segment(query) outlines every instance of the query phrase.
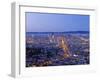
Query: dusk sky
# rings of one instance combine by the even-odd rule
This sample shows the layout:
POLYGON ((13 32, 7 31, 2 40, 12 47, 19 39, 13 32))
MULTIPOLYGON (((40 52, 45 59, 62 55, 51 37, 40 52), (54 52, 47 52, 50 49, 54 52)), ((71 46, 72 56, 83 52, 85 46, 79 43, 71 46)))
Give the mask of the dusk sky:
POLYGON ((25 14, 26 18, 25 16, 26 20, 26 32, 58 32, 73 31, 89 31, 89 15, 82 15, 68 14, 55 14, 51 13, 53 14, 49 13, 38 13, 30 12, 26 12, 25 14))

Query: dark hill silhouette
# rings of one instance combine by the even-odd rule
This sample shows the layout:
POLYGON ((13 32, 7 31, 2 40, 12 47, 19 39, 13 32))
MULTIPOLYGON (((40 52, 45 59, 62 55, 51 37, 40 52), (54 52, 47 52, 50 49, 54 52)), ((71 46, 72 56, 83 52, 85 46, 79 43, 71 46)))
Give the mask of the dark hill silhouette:
POLYGON ((51 34, 55 33, 60 34, 67 33, 71 33, 75 34, 79 33, 82 34, 86 34, 87 33, 88 35, 89 31, 65 31, 63 32, 28 32, 26 33, 33 34, 31 33, 36 34, 48 34, 53 33, 51 34))

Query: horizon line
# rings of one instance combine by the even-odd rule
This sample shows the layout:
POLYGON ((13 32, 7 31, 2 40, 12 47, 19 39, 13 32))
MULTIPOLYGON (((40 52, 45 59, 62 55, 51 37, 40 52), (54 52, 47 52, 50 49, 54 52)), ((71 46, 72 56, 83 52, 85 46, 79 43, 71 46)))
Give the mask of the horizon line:
MULTIPOLYGON (((91 32, 89 31, 61 31, 64 32, 91 32)), ((58 32, 56 31, 49 31, 52 32, 58 32)), ((42 31, 41 30, 41 32, 42 32, 42 31)), ((46 31, 45 30, 45 32, 46 32, 46 31)), ((34 31, 34 33, 35 33, 35 32, 34 31)), ((37 31, 37 33, 38 33, 38 32, 37 31)))

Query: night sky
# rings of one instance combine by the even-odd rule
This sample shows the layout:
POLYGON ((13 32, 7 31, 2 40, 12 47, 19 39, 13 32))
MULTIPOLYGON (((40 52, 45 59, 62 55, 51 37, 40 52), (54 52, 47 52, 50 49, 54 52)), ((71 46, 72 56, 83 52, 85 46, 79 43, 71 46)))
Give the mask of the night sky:
POLYGON ((57 14, 51 13, 53 14, 49 13, 38 13, 30 12, 26 12, 25 15, 26 21, 25 25, 26 23, 26 32, 60 32, 75 31, 89 31, 89 15, 82 15, 68 14, 57 14))

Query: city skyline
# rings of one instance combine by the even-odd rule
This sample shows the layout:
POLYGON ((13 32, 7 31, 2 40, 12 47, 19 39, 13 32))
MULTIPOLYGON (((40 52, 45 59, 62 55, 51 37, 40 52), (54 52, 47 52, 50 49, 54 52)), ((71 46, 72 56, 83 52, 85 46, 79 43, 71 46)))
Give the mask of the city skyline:
POLYGON ((89 15, 80 15, 76 14, 78 15, 74 14, 62 14, 48 13, 38 13, 30 12, 26 12, 25 14, 26 18, 25 16, 26 20, 25 18, 26 22, 26 32, 62 32, 77 31, 88 31, 89 33, 89 15))

